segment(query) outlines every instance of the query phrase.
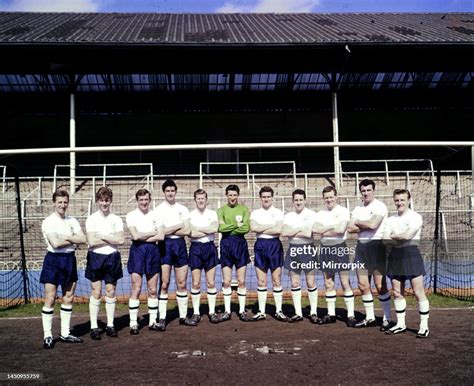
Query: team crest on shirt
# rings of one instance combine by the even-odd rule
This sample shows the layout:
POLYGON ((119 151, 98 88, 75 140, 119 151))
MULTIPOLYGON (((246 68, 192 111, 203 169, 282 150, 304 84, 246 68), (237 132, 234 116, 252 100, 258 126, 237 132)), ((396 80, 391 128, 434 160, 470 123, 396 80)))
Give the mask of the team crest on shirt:
POLYGON ((235 218, 236 222, 242 222, 243 218, 243 216, 241 215, 236 215, 235 218))

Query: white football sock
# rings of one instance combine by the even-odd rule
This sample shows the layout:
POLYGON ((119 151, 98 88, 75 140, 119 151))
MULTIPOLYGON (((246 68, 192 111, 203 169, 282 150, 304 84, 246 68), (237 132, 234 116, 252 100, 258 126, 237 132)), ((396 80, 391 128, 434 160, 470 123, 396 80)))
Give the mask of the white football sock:
POLYGON ((257 288, 258 292, 258 299, 259 309, 259 313, 265 314, 266 305, 267 295, 267 288, 265 287, 259 287, 257 288))
POLYGON ((193 314, 201 315, 200 314, 200 304, 201 294, 199 289, 195 290, 193 289, 191 290, 191 294, 193 309, 193 314))
POLYGON ((375 320, 374 307, 374 303, 372 294, 368 294, 366 295, 362 295, 362 299, 364 306, 366 314, 366 320, 375 320))
POLYGON ((395 298, 394 301, 394 305, 397 317, 397 322, 396 327, 406 327, 406 320, 405 322, 406 316, 406 302, 405 298, 395 298))
POLYGON ((215 312, 215 308, 216 302, 217 292, 216 288, 208 288, 207 291, 207 295, 209 310, 209 314, 214 314, 215 312))
POLYGON ((160 294, 159 297, 159 314, 158 319, 162 320, 160 319, 166 320, 167 312, 168 294, 160 294))
POLYGON ((101 298, 97 299, 95 297, 91 295, 90 298, 89 306, 90 318, 90 323, 91 329, 97 329, 98 327, 98 318, 101 300, 99 299, 101 298))
POLYGON ((239 313, 245 312, 246 296, 247 292, 246 288, 240 288, 240 286, 237 290, 238 297, 239 303, 239 313))
POLYGON ((60 311, 61 325, 61 336, 66 337, 70 335, 70 325, 72 314, 72 308, 73 308, 72 304, 68 305, 62 304, 61 307, 60 311))
POLYGON ((352 290, 348 291, 345 291, 344 294, 344 300, 347 310, 347 316, 348 318, 355 317, 354 308, 354 295, 352 290))
POLYGON ((158 302, 159 302, 157 298, 148 298, 147 303, 148 307, 149 319, 149 326, 152 326, 156 321, 158 313, 158 302))
POLYGON ((428 329, 429 310, 430 308, 428 299, 424 299, 426 300, 421 301, 418 303, 420 318, 420 331, 423 332, 428 329))
POLYGON ((188 298, 188 294, 187 291, 182 291, 184 292, 177 291, 176 294, 177 301, 179 314, 179 318, 181 319, 185 319, 187 315, 188 298))
POLYGON ((226 312, 231 313, 231 303, 232 291, 231 287, 227 287, 229 288, 223 288, 224 301, 225 311, 226 312))
POLYGON ((382 295, 379 295, 379 301, 383 311, 383 320, 386 321, 390 321, 391 319, 391 302, 390 304, 391 297, 390 292, 388 292, 382 295))
POLYGON ((335 312, 336 306, 336 291, 334 290, 330 291, 327 291, 326 294, 326 299, 328 310, 328 315, 333 316, 337 315, 336 314, 335 312))
POLYGON ((44 335, 44 338, 51 337, 52 337, 52 326, 54 314, 54 308, 49 308, 44 306, 42 309, 42 323, 44 335))
POLYGON ((276 314, 277 313, 282 311, 282 302, 283 294, 282 287, 274 287, 273 290, 273 296, 276 310, 276 314))
POLYGON ((310 315, 314 315, 315 314, 317 315, 318 294, 318 290, 317 287, 313 287, 315 288, 308 288, 308 295, 310 306, 310 315))
POLYGON ((302 316, 301 296, 301 287, 297 287, 295 288, 291 288, 292 294, 292 298, 296 315, 302 316))
POLYGON ((129 311, 130 323, 130 327, 138 326, 137 317, 138 319, 138 313, 140 302, 138 299, 131 299, 130 297, 129 302, 129 311))
POLYGON ((113 327, 114 325, 114 318, 116 305, 116 301, 117 301, 116 297, 111 298, 106 296, 105 299, 106 304, 105 305, 106 312, 107 318, 107 326, 109 327, 113 327))

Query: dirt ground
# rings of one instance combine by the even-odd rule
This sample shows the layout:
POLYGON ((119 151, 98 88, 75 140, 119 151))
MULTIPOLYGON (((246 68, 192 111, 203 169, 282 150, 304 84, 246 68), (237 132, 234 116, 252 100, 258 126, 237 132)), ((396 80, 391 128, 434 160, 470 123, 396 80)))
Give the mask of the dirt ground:
MULTIPOLYGON (((215 325, 210 324, 206 318, 196 327, 179 326, 176 311, 172 312, 167 332, 148 331, 146 316, 141 319, 140 336, 129 336, 127 314, 118 316, 115 321, 119 331, 119 338, 110 338, 103 335, 101 341, 92 341, 89 336, 88 315, 73 315, 74 333, 84 338, 83 344, 69 344, 58 342, 53 350, 43 350, 41 319, 0 319, 0 382, 4 384, 9 374, 24 373, 39 373, 44 383, 105 384, 134 382, 164 384, 273 384, 277 383, 384 384, 472 384, 474 344, 473 325, 474 309, 431 310, 430 324, 431 336, 427 339, 415 339, 419 318, 415 309, 407 312, 408 332, 391 337, 375 328, 354 329, 346 327, 341 317, 336 324, 317 326, 307 320, 294 324, 281 323, 268 316, 266 321, 247 323, 241 322, 234 313, 231 321, 215 325)), ((55 317, 53 327, 55 333, 59 332, 59 318, 55 317)), ((101 320, 105 322, 105 315, 101 314, 101 320)), ((320 309, 321 315, 326 312, 320 309)))

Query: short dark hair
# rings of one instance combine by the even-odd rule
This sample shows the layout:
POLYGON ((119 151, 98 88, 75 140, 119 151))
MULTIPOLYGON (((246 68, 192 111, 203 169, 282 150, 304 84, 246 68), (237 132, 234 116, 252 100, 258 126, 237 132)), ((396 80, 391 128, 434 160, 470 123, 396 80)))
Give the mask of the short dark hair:
POLYGON ((96 193, 95 197, 96 201, 99 201, 101 199, 106 199, 108 198, 111 202, 113 198, 113 193, 111 189, 105 186, 103 187, 101 187, 96 193))
POLYGON ((373 180, 369 179, 363 179, 359 184, 359 191, 360 191, 362 186, 367 186, 372 185, 373 190, 375 190, 375 182, 373 180))
POLYGON ((197 189, 194 193, 194 198, 195 200, 197 195, 202 195, 203 193, 206 197, 207 200, 208 197, 207 192, 203 189, 197 189))
POLYGON ((395 189, 393 192, 393 197, 395 197, 395 195, 406 194, 407 194, 408 199, 412 198, 411 197, 411 192, 410 194, 409 190, 405 189, 395 189))
POLYGON ((148 194, 151 199, 151 193, 146 189, 140 189, 136 192, 135 196, 137 201, 140 196, 143 196, 148 194))
POLYGON ((274 190, 269 186, 264 186, 260 189, 259 194, 260 198, 262 195, 262 193, 271 193, 272 198, 274 195, 274 190))
POLYGON ((69 201, 69 194, 66 190, 62 189, 58 189, 53 193, 52 200, 54 202, 55 202, 57 197, 66 197, 69 201))
POLYGON ((306 199, 306 194, 304 190, 302 189, 295 189, 292 193, 292 200, 294 200, 294 196, 297 195, 303 195, 304 199, 306 199))
POLYGON ((322 196, 324 196, 325 193, 334 192, 334 195, 337 196, 337 192, 336 188, 330 185, 323 188, 322 192, 322 196))
POLYGON ((171 179, 166 179, 162 185, 162 191, 165 192, 165 189, 168 187, 174 187, 177 192, 178 189, 176 183, 171 179))
POLYGON ((239 196, 240 194, 240 189, 237 185, 233 184, 229 185, 228 185, 225 190, 225 193, 227 196, 228 192, 229 191, 236 191, 239 196))

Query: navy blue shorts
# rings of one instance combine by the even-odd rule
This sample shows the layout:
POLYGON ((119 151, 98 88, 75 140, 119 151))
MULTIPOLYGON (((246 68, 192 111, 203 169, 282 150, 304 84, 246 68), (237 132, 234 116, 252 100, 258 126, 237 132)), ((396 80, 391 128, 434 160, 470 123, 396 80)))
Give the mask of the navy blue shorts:
POLYGON ((192 270, 196 269, 208 271, 215 267, 219 264, 216 247, 213 241, 205 243, 197 242, 192 242, 190 247, 189 254, 189 265, 192 270))
POLYGON ((93 282, 104 280, 106 284, 112 283, 116 283, 119 279, 123 277, 123 271, 120 253, 116 252, 109 254, 101 254, 89 251, 87 255, 87 264, 85 272, 85 277, 93 282))
POLYGON ((426 274, 423 259, 418 247, 414 245, 400 248, 392 248, 388 260, 388 274, 391 279, 395 279, 403 282, 410 279, 426 274))
POLYGON ((238 269, 245 266, 250 262, 250 258, 246 239, 242 236, 232 235, 228 235, 230 236, 223 237, 220 244, 220 263, 222 267, 228 267, 232 268, 234 265, 238 269))
POLYGON ((44 259, 43 266, 40 277, 40 283, 47 284, 53 284, 56 286, 61 286, 63 294, 65 292, 68 286, 72 283, 77 282, 78 278, 77 271, 76 257, 74 252, 66 253, 54 253, 48 251, 44 259))
POLYGON ((356 247, 354 263, 359 263, 364 264, 364 269, 368 271, 370 275, 375 272, 384 275, 386 274, 387 267, 386 248, 382 241, 383 240, 375 240, 364 243, 358 242, 356 247))
POLYGON ((254 246, 254 252, 255 256, 254 265, 261 270, 267 272, 269 268, 272 271, 283 266, 283 248, 281 242, 278 238, 264 239, 266 238, 258 238, 254 246))
POLYGON ((322 271, 329 274, 334 274, 338 272, 344 271, 348 271, 348 264, 350 263, 349 254, 348 255, 349 249, 344 241, 343 243, 334 245, 320 245, 318 261, 319 261, 321 270, 322 271))
POLYGON ((167 264, 178 268, 183 266, 187 266, 189 261, 186 247, 186 243, 184 238, 165 238, 165 240, 159 242, 160 253, 162 257, 161 258, 161 265, 167 264))
POLYGON ((139 241, 132 241, 130 248, 129 258, 127 266, 129 274, 136 273, 142 275, 144 274, 149 275, 153 275, 160 272, 160 255, 158 246, 154 243, 150 243, 139 241))
POLYGON ((290 244, 287 251, 284 263, 284 268, 292 272, 299 273, 303 271, 307 273, 316 269, 319 267, 318 258, 316 253, 315 255, 315 248, 313 243, 308 244, 290 244))

